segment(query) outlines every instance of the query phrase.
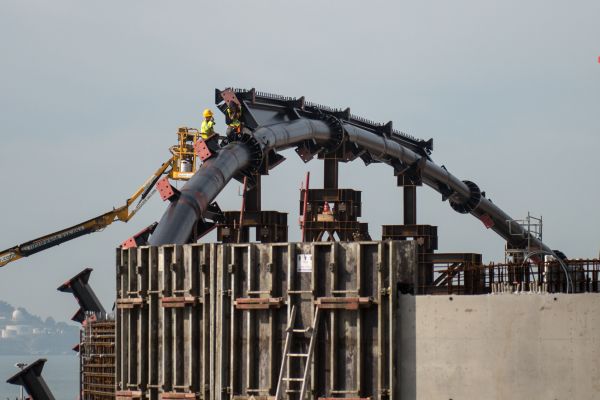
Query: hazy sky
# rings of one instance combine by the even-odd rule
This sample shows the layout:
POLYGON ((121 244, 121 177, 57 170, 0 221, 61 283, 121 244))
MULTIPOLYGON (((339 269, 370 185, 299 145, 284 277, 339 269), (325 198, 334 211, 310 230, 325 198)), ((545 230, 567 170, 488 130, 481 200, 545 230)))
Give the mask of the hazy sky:
MULTIPOLYGON (((384 122, 393 119, 395 127, 422 138, 434 137, 433 159, 458 177, 476 182, 494 202, 516 219, 531 213, 544 216, 544 242, 572 257, 597 257, 600 244, 598 164, 600 99, 600 4, 597 0, 564 2, 503 0, 499 1, 247 1, 147 1, 107 2, 3 0, 0 4, 0 187, 0 248, 6 248, 87 219, 120 205, 168 156, 178 126, 199 126, 203 109, 214 104, 214 87, 237 86, 299 97, 338 107, 351 107, 353 113, 384 122)), ((10 264, 0 271, 0 298, 40 315, 67 321, 78 307, 73 298, 54 289, 88 265, 94 268, 91 283, 108 309, 114 300, 115 246, 161 216, 166 207, 156 195, 129 224, 116 223, 105 230, 10 264)), ((481 252, 486 260, 503 260, 504 241, 472 217, 456 214, 431 188, 419 189, 419 223, 439 225, 440 251, 481 252)), ((363 221, 369 222, 372 237, 380 238, 380 224, 401 223, 401 192, 390 169, 381 165, 367 167, 357 162, 342 166, 341 185, 363 190, 363 221)), ((298 240, 298 189, 307 169, 313 172, 312 183, 321 183, 321 164, 315 161, 305 166, 291 150, 286 161, 264 180, 263 208, 289 211, 290 240, 298 240)), ((218 199, 223 209, 240 209, 239 185, 233 181, 218 199)))

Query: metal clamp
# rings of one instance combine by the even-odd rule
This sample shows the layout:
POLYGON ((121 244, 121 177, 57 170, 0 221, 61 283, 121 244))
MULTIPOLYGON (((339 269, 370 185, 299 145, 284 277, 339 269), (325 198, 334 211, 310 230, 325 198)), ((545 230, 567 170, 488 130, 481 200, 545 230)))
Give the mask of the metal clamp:
POLYGON ((362 308, 371 306, 374 302, 372 297, 319 297, 314 303, 318 308, 323 309, 333 309, 356 310, 362 308))
POLYGON ((182 296, 180 297, 165 297, 161 299, 161 306, 165 308, 181 308, 187 306, 192 306, 200 303, 199 298, 194 296, 182 296))
POLYGON ((117 299, 116 304, 117 309, 132 309, 136 307, 143 307, 145 303, 145 299, 141 298, 130 298, 126 299, 117 299))
POLYGON ((273 308, 280 308, 284 303, 282 296, 276 298, 239 298, 234 301, 235 309, 244 310, 261 310, 273 308))

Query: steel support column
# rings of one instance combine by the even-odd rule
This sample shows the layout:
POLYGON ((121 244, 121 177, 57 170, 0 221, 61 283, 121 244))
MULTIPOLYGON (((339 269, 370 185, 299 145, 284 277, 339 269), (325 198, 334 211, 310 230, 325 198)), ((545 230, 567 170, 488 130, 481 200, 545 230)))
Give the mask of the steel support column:
POLYGON ((417 186, 403 186, 403 220, 405 225, 417 225, 417 186))

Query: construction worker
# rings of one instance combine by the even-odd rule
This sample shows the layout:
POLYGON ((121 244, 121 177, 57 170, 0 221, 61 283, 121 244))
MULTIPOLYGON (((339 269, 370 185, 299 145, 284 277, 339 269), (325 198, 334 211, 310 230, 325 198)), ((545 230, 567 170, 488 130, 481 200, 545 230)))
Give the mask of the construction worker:
POLYGON ((226 122, 228 126, 226 133, 227 137, 231 137, 231 135, 237 134, 237 135, 241 134, 241 124, 240 120, 241 116, 241 110, 235 102, 232 101, 227 104, 226 113, 226 122))
POLYGON ((200 133, 203 140, 207 139, 215 133, 214 130, 215 123, 212 110, 208 109, 204 109, 203 114, 204 120, 202 121, 200 133))

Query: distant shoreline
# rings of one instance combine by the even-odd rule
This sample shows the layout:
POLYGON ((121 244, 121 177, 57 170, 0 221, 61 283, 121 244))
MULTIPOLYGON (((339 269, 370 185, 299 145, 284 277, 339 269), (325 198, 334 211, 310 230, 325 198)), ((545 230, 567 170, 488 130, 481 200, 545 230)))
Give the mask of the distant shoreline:
POLYGON ((41 352, 37 353, 31 352, 0 352, 0 356, 20 356, 35 357, 54 356, 73 355, 78 357, 78 353, 74 351, 69 351, 71 352, 41 352))

